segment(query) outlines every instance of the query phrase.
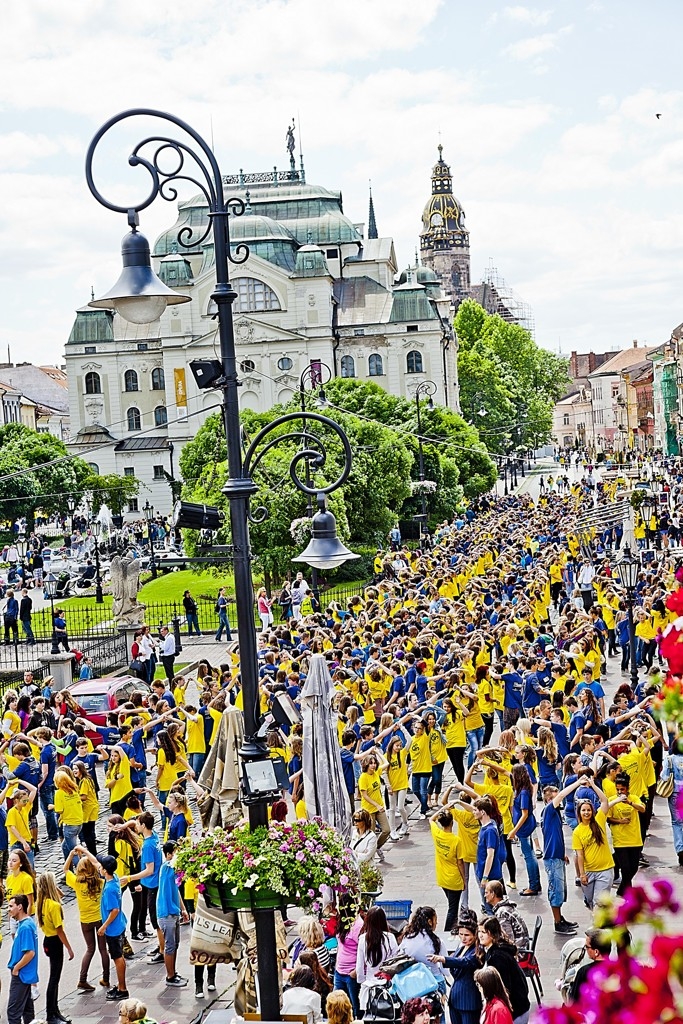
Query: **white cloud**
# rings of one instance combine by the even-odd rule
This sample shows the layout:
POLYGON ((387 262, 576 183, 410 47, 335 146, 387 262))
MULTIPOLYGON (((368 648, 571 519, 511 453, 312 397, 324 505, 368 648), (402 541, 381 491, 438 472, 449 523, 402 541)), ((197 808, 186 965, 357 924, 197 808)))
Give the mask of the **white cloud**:
POLYGON ((530 25, 537 27, 543 26, 549 23, 552 17, 552 11, 529 8, 524 6, 523 5, 505 7, 503 13, 509 20, 530 25))
POLYGON ((573 25, 566 25, 555 32, 545 33, 523 39, 504 47, 503 54, 519 61, 526 61, 539 56, 550 51, 556 50, 561 39, 573 31, 573 25))

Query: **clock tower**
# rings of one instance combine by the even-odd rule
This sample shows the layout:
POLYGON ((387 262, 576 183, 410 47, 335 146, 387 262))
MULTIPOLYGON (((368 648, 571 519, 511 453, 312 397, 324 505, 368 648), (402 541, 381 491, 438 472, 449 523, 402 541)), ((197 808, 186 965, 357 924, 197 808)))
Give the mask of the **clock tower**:
POLYGON ((452 192, 452 179, 450 167, 443 160, 441 143, 438 147, 439 158, 432 171, 432 194, 423 211, 422 218, 423 227, 420 237, 421 262, 436 273, 441 282, 444 293, 450 298, 453 308, 457 308, 464 299, 470 296, 470 259, 469 234, 465 227, 465 217, 463 208, 452 192))

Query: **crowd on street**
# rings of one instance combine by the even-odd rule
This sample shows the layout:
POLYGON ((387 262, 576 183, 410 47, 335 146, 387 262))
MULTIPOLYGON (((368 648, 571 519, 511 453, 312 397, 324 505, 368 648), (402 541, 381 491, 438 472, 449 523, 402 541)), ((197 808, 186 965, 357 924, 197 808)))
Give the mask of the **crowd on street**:
MULTIPOLYGON (((659 549, 657 559, 643 562, 635 593, 637 685, 632 687, 626 596, 614 569, 623 538, 615 526, 580 535, 574 526, 578 513, 615 497, 587 462, 583 474, 545 473, 539 496, 484 497, 434 532, 430 549, 410 549, 392 532, 388 551, 377 552, 375 581, 350 600, 316 603, 301 573, 276 604, 263 591, 258 595, 261 710, 280 692, 298 702, 312 653, 324 654, 334 684, 340 758, 353 813, 352 846, 359 864, 385 872, 387 843, 399 851, 413 829, 432 836, 434 882, 443 895, 440 905, 415 907, 406 928, 395 936, 381 906, 327 907, 323 915, 299 917, 282 1011, 343 1024, 372 1012, 386 959, 401 956, 431 971, 433 993, 402 1006, 404 1024, 439 1018, 443 1001, 453 1024, 524 1024, 530 1015, 530 977, 536 969, 524 907, 548 907, 556 934, 585 938, 586 964, 609 953, 592 913, 604 894, 623 894, 648 862, 648 834, 658 783, 668 782, 672 865, 683 865, 683 829, 675 803, 683 783, 683 742, 651 713, 659 676, 658 637, 672 619, 664 600, 674 585, 674 556, 663 524, 635 524, 659 549), (569 886, 581 891, 584 912, 577 922, 565 917, 569 886), (608 664, 624 678, 618 686, 605 688, 608 664)), ((136 976, 126 967, 135 943, 157 938, 148 962, 159 965, 161 985, 185 987, 178 958, 182 924, 192 918, 198 894, 191 878, 175 886, 174 846, 193 827, 203 795, 200 773, 226 707, 241 708, 239 652, 231 642, 217 665, 201 662, 195 678, 175 674, 169 641, 167 658, 141 630, 133 656, 152 693, 133 693, 100 730, 103 743, 94 744, 69 692, 43 694, 31 681, 5 696, 0 757, 3 779, 0 848, 11 934, 8 1024, 32 1020, 38 983, 49 1024, 67 1021, 58 1004, 64 955, 81 957, 79 990, 92 999, 101 986, 109 1000, 128 1006, 136 976), (44 817, 49 841, 62 843, 63 873, 34 873, 38 813, 44 817), (62 887, 76 891, 81 935, 64 925, 62 887), (108 843, 98 847, 94 825, 106 804, 108 843), (163 661, 166 679, 155 679, 156 657, 163 661)), ((307 817, 302 780, 302 726, 270 730, 270 753, 285 765, 282 794, 290 817, 307 817)), ((196 966, 193 973, 197 1000, 216 989, 215 969, 196 966)), ((218 640, 232 638, 217 597, 218 640)), ((185 593, 188 628, 192 629, 191 594, 185 593)), ((682 484, 660 466, 673 491, 682 484)))

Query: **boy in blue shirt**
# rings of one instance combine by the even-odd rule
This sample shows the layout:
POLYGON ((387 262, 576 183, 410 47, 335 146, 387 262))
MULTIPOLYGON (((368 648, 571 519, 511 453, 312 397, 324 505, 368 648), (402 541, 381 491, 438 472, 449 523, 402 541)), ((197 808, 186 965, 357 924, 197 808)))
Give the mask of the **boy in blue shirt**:
POLYGON ((126 985, 126 965, 123 953, 123 945, 127 920, 122 909, 122 897, 120 881, 116 873, 117 862, 115 857, 108 855, 93 856, 85 847, 80 846, 75 849, 79 856, 86 856, 94 863, 98 865, 99 870, 105 881, 100 898, 101 924, 97 931, 99 936, 104 936, 110 956, 114 962, 117 975, 117 985, 108 990, 106 999, 110 1001, 120 1001, 129 997, 126 985))
POLYGON ((187 979, 180 976, 175 969, 180 936, 180 920, 188 921, 189 917, 181 897, 179 888, 177 884, 175 871, 171 863, 176 847, 175 842, 169 841, 163 844, 164 859, 160 867, 157 897, 157 916, 159 928, 164 936, 164 957, 166 969, 166 985, 173 987, 185 987, 188 983, 187 979))
POLYGON ((157 932, 159 943, 158 948, 152 953, 148 962, 155 964, 164 962, 164 938, 163 933, 158 924, 156 905, 160 871, 162 865, 163 857, 159 837, 154 830, 154 817, 149 811, 145 811, 137 818, 137 827, 143 836, 140 858, 142 869, 139 873, 124 877, 124 883, 139 881, 142 887, 143 899, 153 927, 157 932))
POLYGON ((582 779, 577 779, 560 792, 557 786, 548 785, 543 788, 544 807, 541 814, 541 827, 544 841, 543 854, 543 861, 548 880, 548 897, 554 921, 555 931, 560 934, 574 934, 578 926, 576 922, 567 921, 563 916, 561 908, 567 899, 566 866, 568 859, 566 853, 562 819, 560 809, 561 803, 581 785, 582 779))
POLYGON ((26 1021, 34 1019, 34 1011, 31 986, 38 983, 38 940, 37 927, 33 918, 28 916, 28 896, 18 893, 9 900, 8 912, 10 917, 17 924, 8 965, 11 972, 11 978, 7 1011, 8 1024, 21 1024, 22 1019, 26 1021))

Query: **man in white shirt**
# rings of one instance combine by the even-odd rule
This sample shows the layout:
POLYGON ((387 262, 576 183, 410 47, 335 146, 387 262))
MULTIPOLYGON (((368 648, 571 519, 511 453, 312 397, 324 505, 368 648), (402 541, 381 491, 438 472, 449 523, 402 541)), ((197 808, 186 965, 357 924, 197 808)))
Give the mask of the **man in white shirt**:
POLYGON ((176 653, 175 637, 169 630, 167 626, 162 626, 160 632, 162 641, 161 656, 161 660, 166 673, 167 679, 171 682, 174 677, 174 664, 176 653))
POLYGON ((580 569, 577 580, 585 611, 588 612, 592 606, 593 602, 593 581, 595 577, 595 570, 590 562, 584 560, 580 569))

